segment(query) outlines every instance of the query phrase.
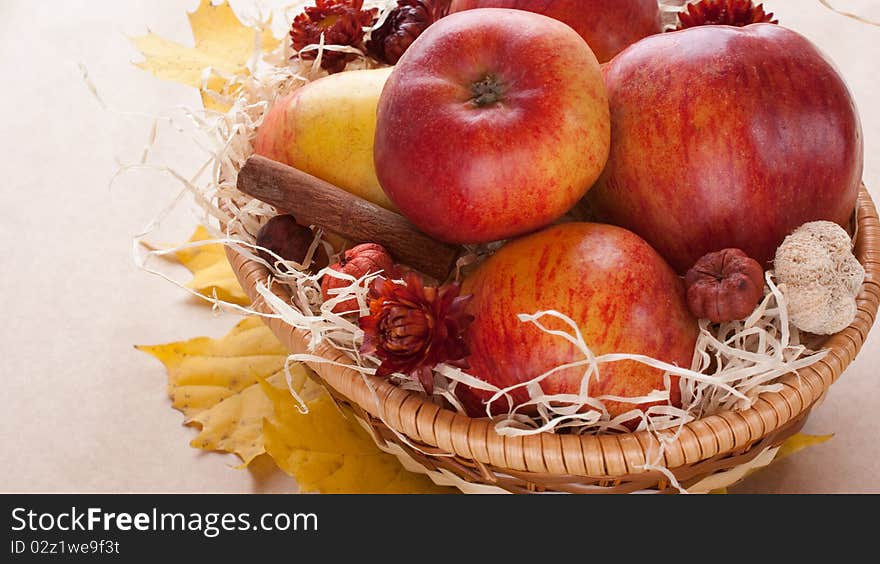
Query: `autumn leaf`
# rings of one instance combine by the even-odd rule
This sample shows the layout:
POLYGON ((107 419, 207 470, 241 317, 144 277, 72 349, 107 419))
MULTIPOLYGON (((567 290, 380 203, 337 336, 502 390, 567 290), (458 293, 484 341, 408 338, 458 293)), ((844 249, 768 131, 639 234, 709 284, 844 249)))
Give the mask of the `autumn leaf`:
MULTIPOLYGON (((247 465, 257 456, 265 452, 262 435, 263 418, 274 415, 274 405, 263 392, 260 381, 287 388, 284 367, 288 353, 259 318, 251 317, 242 321, 222 339, 197 338, 186 341, 154 346, 137 346, 138 349, 155 357, 164 364, 168 372, 168 390, 173 406, 186 416, 186 424, 201 427, 201 432, 190 444, 196 448, 234 453, 247 465)), ((290 366, 293 389, 302 390, 308 379, 307 369, 300 364, 290 366)))
POLYGON ((233 453, 239 456, 245 465, 267 451, 280 468, 297 479, 303 490, 333 493, 433 493, 451 490, 434 486, 427 477, 407 472, 397 459, 379 450, 368 434, 351 419, 343 417, 325 391, 309 378, 309 369, 298 363, 290 363, 291 386, 307 403, 308 413, 303 415, 287 384, 284 368, 288 353, 257 316, 242 321, 224 337, 217 339, 203 337, 162 345, 136 347, 162 361, 168 372, 168 391, 174 407, 185 414, 186 424, 200 427, 200 433, 189 443, 195 448, 233 453))
POLYGON ((380 450, 368 434, 354 419, 352 415, 345 416, 327 394, 308 403, 309 414, 303 415, 296 410, 294 400, 286 390, 267 382, 262 387, 275 405, 274 416, 265 422, 263 431, 266 450, 283 470, 295 478, 302 491, 314 491, 325 493, 454 493, 453 489, 436 486, 425 475, 408 472, 395 457, 380 450))
MULTIPOLYGON (((250 299, 241 287, 228 261, 224 246, 220 244, 205 244, 175 251, 173 255, 165 254, 159 256, 168 260, 177 261, 193 273, 193 278, 185 285, 202 295, 213 298, 214 296, 223 301, 244 306, 250 304, 250 299)), ((213 238, 203 226, 199 226, 187 242, 207 241, 213 238)), ((160 247, 142 242, 145 247, 154 251, 160 247)))
MULTIPOLYGON (((209 298, 216 294, 218 298, 224 301, 241 305, 248 305, 251 301, 240 285, 236 276, 232 269, 227 257, 224 246, 220 244, 208 244, 181 250, 175 253, 176 258, 188 269, 193 273, 193 278, 186 286, 209 298)), ((204 227, 199 226, 188 242, 206 241, 212 238, 204 227)))
MULTIPOLYGON (((215 6, 208 0, 202 0, 196 11, 188 14, 189 21, 194 40, 194 47, 190 47, 165 39, 154 33, 132 38, 135 45, 146 59, 136 65, 160 78, 195 87, 201 89, 205 70, 211 69, 225 76, 240 76, 248 73, 246 64, 253 55, 258 39, 263 51, 269 51, 278 46, 279 42, 268 29, 261 31, 247 26, 241 22, 226 1, 215 6)), ((226 79, 212 74, 207 83, 207 90, 226 96, 235 94, 239 86, 235 84, 226 84, 226 79)), ((207 109, 225 111, 229 108, 218 101, 202 88, 202 101, 207 109)))
MULTIPOLYGON (((799 433, 787 439, 783 444, 782 444, 769 465, 749 471, 742 477, 744 479, 790 456, 807 448, 824 443, 833 438, 833 435, 810 435, 803 433, 799 433)), ((708 492, 714 494, 724 494, 728 493, 728 488, 723 488, 708 492)))
POLYGON ((798 433, 785 441, 780 448, 775 457, 773 463, 777 462, 803 450, 810 447, 822 444, 832 439, 834 435, 810 435, 802 433, 798 433))

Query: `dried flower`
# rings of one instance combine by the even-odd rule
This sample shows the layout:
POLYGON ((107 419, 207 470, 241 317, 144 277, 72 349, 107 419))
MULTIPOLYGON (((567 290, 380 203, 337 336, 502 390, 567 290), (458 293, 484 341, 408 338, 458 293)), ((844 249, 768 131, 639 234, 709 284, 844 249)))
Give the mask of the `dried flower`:
POLYGON ((407 274, 403 285, 384 279, 377 279, 371 288, 370 315, 360 319, 360 326, 365 334, 361 353, 377 355, 382 361, 376 376, 386 377, 394 373, 401 373, 417 378, 428 394, 433 392, 433 369, 437 364, 445 362, 466 368, 465 358, 469 355, 462 334, 474 317, 464 313, 471 296, 459 296, 460 287, 457 283, 438 287, 425 286, 420 275, 411 272, 407 274))
POLYGON ((773 19, 774 14, 765 12, 762 4, 755 6, 752 0, 702 0, 687 6, 687 10, 679 13, 679 24, 677 30, 706 25, 727 25, 741 27, 756 23, 778 23, 778 20, 773 19))
MULTIPOLYGON (((324 45, 347 46, 362 49, 364 36, 363 28, 371 25, 376 15, 376 9, 363 10, 363 0, 316 0, 316 6, 306 7, 303 12, 294 19, 290 33, 293 47, 298 53, 307 46, 322 43, 322 35, 324 45)), ((321 67, 331 73, 341 72, 349 62, 357 58, 357 54, 324 49, 322 53, 321 67)), ((317 56, 318 51, 309 51, 300 54, 303 59, 314 60, 317 56)))
POLYGON ((397 63, 403 54, 421 33, 436 21, 445 16, 449 10, 451 0, 400 0, 397 7, 393 9, 381 26, 373 30, 366 45, 367 52, 378 61, 393 65, 397 63))

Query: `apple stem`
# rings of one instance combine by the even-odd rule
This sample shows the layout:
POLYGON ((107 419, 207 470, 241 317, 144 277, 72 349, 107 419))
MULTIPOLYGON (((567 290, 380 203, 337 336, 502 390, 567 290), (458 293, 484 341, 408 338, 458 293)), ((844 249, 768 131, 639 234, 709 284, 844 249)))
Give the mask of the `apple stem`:
POLYGON ((495 76, 490 74, 480 81, 473 84, 471 88, 473 96, 472 101, 478 107, 486 107, 500 102, 503 96, 503 88, 501 83, 495 76))

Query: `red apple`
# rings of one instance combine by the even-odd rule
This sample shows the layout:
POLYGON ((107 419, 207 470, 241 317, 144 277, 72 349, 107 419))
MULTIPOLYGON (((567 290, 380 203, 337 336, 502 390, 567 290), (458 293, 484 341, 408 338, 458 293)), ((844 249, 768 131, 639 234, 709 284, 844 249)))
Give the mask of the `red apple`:
POLYGON ((604 68, 612 115, 612 150, 605 173, 586 199, 596 218, 634 230, 651 244, 682 274, 703 255, 726 248, 739 248, 766 267, 786 235, 805 222, 826 219, 846 226, 853 213, 863 166, 863 140, 859 118, 850 92, 830 62, 803 36, 774 24, 756 24, 745 27, 709 26, 649 37, 627 49, 604 68))
MULTIPOLYGON (((574 346, 562 338, 543 332, 533 324, 520 321, 516 315, 555 310, 568 316, 578 325, 584 340, 596 356, 611 353, 642 354, 689 369, 699 328, 689 312, 682 280, 644 240, 623 228, 593 223, 570 223, 556 226, 509 243, 479 267, 463 284, 462 295, 473 294, 467 311, 475 317, 465 336, 471 353, 469 373, 500 388, 526 382, 554 368, 585 358, 574 346)), ((610 395, 639 398, 664 387, 663 371, 629 360, 618 362, 600 365, 600 380, 591 379, 588 390, 591 396, 610 395)), ((585 369, 562 370, 541 382, 546 394, 578 394, 585 369)), ((613 417, 636 408, 632 403, 609 401, 604 404, 613 417)), ((672 378, 670 396, 673 405, 681 405, 678 378, 672 378)), ((541 321, 549 328, 572 331, 556 319, 546 318, 541 321)), ((518 406, 529 397, 523 388, 512 394, 518 406)), ((502 398, 491 406, 506 413, 508 403, 502 398)), ((469 392, 485 401, 492 395, 471 388, 469 392)), ((474 416, 485 415, 485 405, 476 410, 472 404, 468 411, 474 416)), ((654 403, 639 405, 643 410, 654 403)))
POLYGON ((379 183, 399 210, 422 230, 440 240, 455 243, 478 243, 508 238, 544 227, 569 211, 597 179, 607 160, 610 130, 607 100, 598 62, 584 41, 569 27, 551 18, 518 10, 484 9, 452 14, 432 25, 412 44, 388 79, 379 101, 374 154, 379 183))
POLYGON ((606 62, 628 46, 645 37, 662 31, 658 0, 453 0, 450 10, 456 12, 477 8, 513 8, 542 14, 563 22, 572 27, 590 46, 600 62, 606 62))

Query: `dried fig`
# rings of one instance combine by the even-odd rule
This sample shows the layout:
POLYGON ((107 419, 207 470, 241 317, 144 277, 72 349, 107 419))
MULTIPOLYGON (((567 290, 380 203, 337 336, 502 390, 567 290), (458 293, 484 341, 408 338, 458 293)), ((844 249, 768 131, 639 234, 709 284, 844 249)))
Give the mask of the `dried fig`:
POLYGON ((725 249, 704 256, 688 271, 685 278, 689 308, 696 317, 706 319, 716 323, 744 319, 754 311, 764 294, 764 272, 759 263, 738 249, 725 249))

